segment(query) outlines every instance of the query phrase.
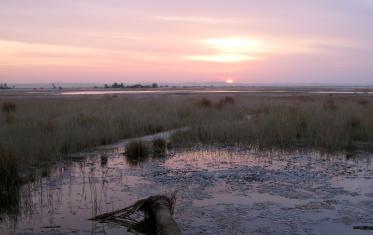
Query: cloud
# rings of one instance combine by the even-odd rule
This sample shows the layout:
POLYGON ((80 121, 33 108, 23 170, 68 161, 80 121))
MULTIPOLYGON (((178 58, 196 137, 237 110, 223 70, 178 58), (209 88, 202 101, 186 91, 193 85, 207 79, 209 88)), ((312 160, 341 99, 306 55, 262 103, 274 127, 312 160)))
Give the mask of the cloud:
POLYGON ((102 49, 86 47, 70 46, 51 44, 31 43, 14 41, 0 40, 0 51, 2 55, 0 58, 0 66, 38 65, 48 65, 52 64, 57 65, 86 66, 90 65, 103 66, 117 66, 129 63, 134 63, 138 62, 143 63, 163 63, 176 60, 170 55, 164 56, 166 55, 155 52, 151 52, 143 50, 133 50, 135 51, 125 50, 102 49))
POLYGON ((232 37, 210 38, 198 40, 195 42, 199 45, 200 49, 208 49, 208 53, 204 53, 184 56, 183 59, 186 60, 207 62, 230 63, 236 63, 248 61, 259 60, 265 57, 265 58, 269 59, 274 56, 292 56, 296 55, 300 56, 323 55, 333 55, 337 52, 347 48, 351 49, 357 46, 351 42, 329 38, 315 38, 311 39, 305 38, 267 38, 265 39, 253 37, 244 37, 232 37))
POLYGON ((253 60, 257 60, 259 58, 258 57, 240 54, 216 54, 214 55, 197 55, 185 56, 184 59, 194 61, 210 62, 225 63, 235 63, 253 60))
POLYGON ((239 24, 241 23, 238 19, 226 18, 203 17, 197 16, 188 16, 158 15, 154 15, 156 16, 152 16, 145 18, 149 20, 162 21, 169 22, 173 22, 178 23, 176 22, 187 23, 195 23, 216 24, 239 24))

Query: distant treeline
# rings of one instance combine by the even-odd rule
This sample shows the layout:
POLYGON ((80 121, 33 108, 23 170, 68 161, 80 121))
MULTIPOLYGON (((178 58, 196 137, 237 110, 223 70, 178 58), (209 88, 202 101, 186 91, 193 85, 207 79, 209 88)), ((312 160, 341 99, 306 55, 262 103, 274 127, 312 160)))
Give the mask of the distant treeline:
POLYGON ((12 89, 12 87, 9 87, 7 83, 0 83, 0 89, 12 89))
POLYGON ((151 84, 153 85, 143 85, 141 84, 127 85, 126 86, 122 83, 116 83, 116 82, 111 85, 106 84, 105 83, 104 88, 159 88, 159 85, 156 83, 151 84))

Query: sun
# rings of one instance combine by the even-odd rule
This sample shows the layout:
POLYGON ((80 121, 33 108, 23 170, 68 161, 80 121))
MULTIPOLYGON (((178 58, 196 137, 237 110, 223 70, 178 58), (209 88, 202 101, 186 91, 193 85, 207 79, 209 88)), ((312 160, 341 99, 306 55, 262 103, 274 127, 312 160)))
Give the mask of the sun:
POLYGON ((226 82, 228 84, 233 84, 235 82, 231 79, 227 79, 226 82))

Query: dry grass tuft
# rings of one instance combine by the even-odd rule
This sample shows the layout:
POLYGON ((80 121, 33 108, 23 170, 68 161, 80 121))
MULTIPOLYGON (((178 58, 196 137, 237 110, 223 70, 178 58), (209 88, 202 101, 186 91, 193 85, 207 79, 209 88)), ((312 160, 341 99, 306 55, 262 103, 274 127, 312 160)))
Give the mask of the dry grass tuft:
POLYGON ((234 98, 230 96, 227 96, 219 100, 218 106, 223 107, 229 105, 233 106, 235 103, 235 102, 234 98))
POLYGON ((132 141, 126 146, 126 154, 129 158, 134 159, 144 159, 148 157, 149 155, 149 148, 146 143, 140 140, 132 141))
POLYGON ((165 154, 165 153, 167 149, 167 144, 165 139, 159 138, 157 139, 156 139, 152 141, 153 151, 154 155, 161 155, 165 154))
POLYGON ((198 103, 198 105, 202 106, 203 107, 209 108, 213 106, 213 105, 212 101, 206 98, 202 98, 198 103))
POLYGON ((367 99, 359 99, 357 102, 358 104, 364 106, 368 106, 370 103, 371 102, 367 99))
POLYGON ((11 102, 4 102, 2 105, 2 110, 4 113, 8 113, 15 112, 16 110, 16 104, 11 102))

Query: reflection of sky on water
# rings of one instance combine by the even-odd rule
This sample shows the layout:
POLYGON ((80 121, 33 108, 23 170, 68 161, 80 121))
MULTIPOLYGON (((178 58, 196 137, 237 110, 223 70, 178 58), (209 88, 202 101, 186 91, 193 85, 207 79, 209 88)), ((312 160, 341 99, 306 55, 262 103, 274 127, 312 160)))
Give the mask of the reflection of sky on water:
MULTIPOLYGON (((94 215, 125 207, 140 199, 154 194, 171 192, 175 189, 179 189, 175 218, 186 234, 193 234, 205 226, 215 228, 222 233, 229 231, 219 226, 220 219, 230 217, 242 222, 236 228, 241 230, 258 227, 270 222, 285 232, 290 231, 285 222, 292 220, 295 226, 303 226, 323 232, 338 231, 350 232, 352 227, 338 221, 340 211, 353 208, 369 212, 373 209, 369 205, 361 204, 373 197, 372 166, 369 157, 346 159, 342 157, 328 157, 313 153, 309 154, 299 153, 290 154, 274 153, 252 153, 244 151, 230 151, 214 149, 178 152, 167 158, 149 159, 143 162, 128 162, 124 156, 117 154, 110 156, 92 156, 86 159, 81 158, 69 163, 57 165, 51 172, 50 177, 23 187, 23 193, 30 192, 21 202, 21 212, 18 216, 3 217, 0 227, 0 233, 14 231, 18 233, 41 234, 59 233, 126 234, 126 229, 110 224, 101 224, 87 220, 94 215), (347 201, 335 204, 331 210, 321 209, 314 211, 299 211, 296 205, 306 205, 312 201, 341 200, 347 201), (282 222, 277 217, 281 212, 285 215, 282 222), (320 193, 314 192, 319 187, 320 193), (320 220, 325 217, 334 218, 320 220), (303 222, 308 220, 313 223, 303 222)), ((368 216, 365 221, 373 220, 368 216)))
POLYGON ((62 95, 96 95, 119 94, 152 94, 183 93, 187 94, 192 93, 291 93, 298 92, 296 93, 321 94, 373 94, 373 92, 361 91, 332 91, 334 90, 326 91, 302 91, 296 92, 298 91, 278 90, 137 90, 139 91, 133 90, 125 90, 115 91, 111 90, 109 91, 69 91, 59 93, 62 95))

